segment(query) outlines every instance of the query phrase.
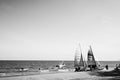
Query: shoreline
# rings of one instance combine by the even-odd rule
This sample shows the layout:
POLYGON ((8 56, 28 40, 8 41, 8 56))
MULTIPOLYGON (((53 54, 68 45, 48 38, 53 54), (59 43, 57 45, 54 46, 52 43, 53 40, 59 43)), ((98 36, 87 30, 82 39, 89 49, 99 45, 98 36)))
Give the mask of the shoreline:
POLYGON ((99 76, 95 74, 99 74, 99 72, 104 73, 105 72, 109 72, 112 70, 104 71, 106 70, 100 71, 84 71, 80 72, 68 71, 48 71, 48 70, 45 72, 39 72, 41 71, 37 72, 27 72, 13 73, 7 73, 5 77, 5 75, 0 77, 0 80, 7 80, 5 79, 10 80, 82 80, 80 79, 85 80, 111 80, 115 77, 113 76, 99 76))
MULTIPOLYGON (((23 76, 36 75, 50 74, 61 73, 66 73, 71 72, 75 72, 75 70, 73 69, 56 69, 58 70, 54 69, 49 69, 51 70, 47 69, 45 70, 31 71, 26 71, 12 72, 6 72, 8 73, 4 72, 0 73, 0 78, 5 77, 12 77, 16 76, 14 77, 19 76, 23 76)), ((103 69, 105 70, 100 70, 103 71, 109 71, 114 70, 112 68, 108 70, 103 69)), ((82 72, 92 72, 90 71, 79 71, 82 72)), ((93 72, 94 72, 94 71, 93 70, 93 72)), ((76 73, 77 73, 77 72, 76 71, 76 73)))
POLYGON ((42 71, 32 72, 25 72, 11 73, 7 73, 4 75, 0 77, 0 80, 120 80, 120 72, 117 72, 117 75, 114 75, 113 69, 109 69, 109 70, 93 71, 87 71, 75 72, 71 70, 72 71, 68 70, 70 71, 65 70, 63 71, 64 70, 54 71, 44 70, 41 72, 42 71))
POLYGON ((36 75, 50 74, 62 73, 73 72, 75 71, 73 69, 69 70, 71 69, 60 69, 58 70, 45 70, 31 71, 23 71, 17 72, 13 72, 3 73, 5 72, 1 73, 0 74, 0 78, 7 77, 12 77, 23 76, 36 75))

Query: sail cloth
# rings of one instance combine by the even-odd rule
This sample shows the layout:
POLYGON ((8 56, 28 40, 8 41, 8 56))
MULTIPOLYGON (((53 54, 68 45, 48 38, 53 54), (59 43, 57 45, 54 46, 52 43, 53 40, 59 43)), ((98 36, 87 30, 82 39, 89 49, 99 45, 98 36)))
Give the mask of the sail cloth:
POLYGON ((79 48, 80 52, 79 53, 81 54, 80 58, 79 67, 85 67, 85 61, 83 59, 82 51, 80 43, 79 46, 80 50, 79 48))
POLYGON ((78 64, 80 64, 79 68, 80 66, 80 71, 86 71, 87 65, 84 59, 83 60, 82 52, 81 54, 80 63, 78 64))
POLYGON ((81 58, 80 59, 79 66, 83 66, 84 68, 85 65, 82 54, 81 52, 81 58))
POLYGON ((91 46, 90 47, 90 48, 88 52, 88 60, 87 61, 88 67, 92 66, 96 67, 96 63, 93 53, 91 46))
POLYGON ((80 44, 79 43, 79 47, 76 51, 75 53, 74 64, 75 69, 77 67, 84 66, 84 63, 82 53, 80 44))
POLYGON ((79 65, 80 59, 77 49, 75 53, 74 63, 74 67, 78 67, 79 65))

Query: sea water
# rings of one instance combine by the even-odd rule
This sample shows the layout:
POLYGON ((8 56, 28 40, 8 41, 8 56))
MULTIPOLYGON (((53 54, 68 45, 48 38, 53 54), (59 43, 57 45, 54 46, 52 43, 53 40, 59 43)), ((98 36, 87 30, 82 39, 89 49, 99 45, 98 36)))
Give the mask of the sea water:
MULTIPOLYGON (((0 73, 4 73, 17 72, 21 71, 21 69, 24 69, 24 71, 32 71, 30 72, 35 71, 42 70, 46 70, 50 68, 54 67, 62 62, 63 61, 57 61, 53 60, 53 61, 48 60, 44 61, 38 61, 32 60, 26 61, 20 60, 22 61, 18 60, 20 61, 16 60, 11 61, 9 60, 3 60, 5 61, 0 61, 0 73)), ((102 67, 106 67, 104 66, 107 65, 111 68, 113 68, 117 65, 115 64, 120 64, 120 61, 99 61, 99 63, 100 63, 102 67)), ((73 69, 74 67, 74 61, 64 61, 65 64, 67 69, 73 69)))

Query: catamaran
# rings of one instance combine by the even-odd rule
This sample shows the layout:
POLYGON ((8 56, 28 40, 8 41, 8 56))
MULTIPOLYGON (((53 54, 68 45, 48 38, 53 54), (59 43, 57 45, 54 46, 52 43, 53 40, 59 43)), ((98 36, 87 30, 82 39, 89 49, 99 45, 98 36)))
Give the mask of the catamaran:
POLYGON ((87 66, 86 62, 85 61, 84 59, 83 61, 82 51, 81 50, 81 46, 80 48, 80 52, 77 52, 76 50, 75 59, 74 57, 74 62, 75 72, 81 71, 85 71, 85 70, 87 66), (80 55, 81 52, 81 57, 80 55))
POLYGON ((93 52, 91 47, 90 45, 90 49, 88 51, 88 57, 87 64, 89 69, 90 67, 90 70, 102 70, 104 68, 101 67, 99 62, 95 60, 95 58, 93 54, 93 52))
POLYGON ((93 53, 91 46, 90 45, 90 49, 88 51, 87 64, 86 62, 83 58, 81 48, 80 49, 81 53, 80 51, 81 55, 82 56, 78 56, 78 54, 76 51, 74 62, 75 71, 77 72, 78 71, 82 71, 91 70, 95 69, 93 70, 102 70, 103 68, 99 65, 101 64, 96 61, 94 56, 93 53))

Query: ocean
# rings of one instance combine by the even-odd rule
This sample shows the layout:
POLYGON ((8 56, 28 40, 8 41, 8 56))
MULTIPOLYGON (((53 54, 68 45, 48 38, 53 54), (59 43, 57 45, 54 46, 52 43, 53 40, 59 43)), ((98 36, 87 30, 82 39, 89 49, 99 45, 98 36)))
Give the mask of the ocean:
MULTIPOLYGON (((58 64, 59 64, 63 61, 53 61, 55 60, 51 61, 46 60, 48 61, 36 61, 34 60, 32 61, 33 60, 27 61, 20 60, 22 61, 18 60, 20 61, 14 60, 12 61, 8 60, 3 60, 5 61, 0 61, 0 73, 7 73, 14 72, 18 72, 22 69, 26 69, 28 71, 32 71, 30 72, 34 71, 38 71, 39 69, 44 70, 54 67, 58 64)), ((117 65, 115 64, 120 64, 120 61, 99 61, 99 63, 100 63, 102 67, 106 67, 104 66, 107 65, 112 68, 113 68, 117 65)), ((73 69, 74 67, 74 61, 64 61, 65 65, 66 63, 66 68, 69 69, 73 69)))

